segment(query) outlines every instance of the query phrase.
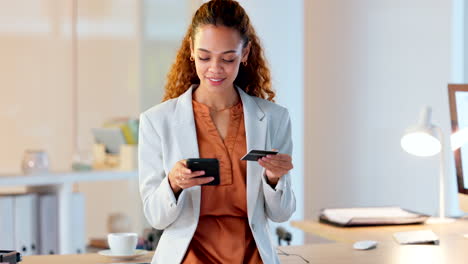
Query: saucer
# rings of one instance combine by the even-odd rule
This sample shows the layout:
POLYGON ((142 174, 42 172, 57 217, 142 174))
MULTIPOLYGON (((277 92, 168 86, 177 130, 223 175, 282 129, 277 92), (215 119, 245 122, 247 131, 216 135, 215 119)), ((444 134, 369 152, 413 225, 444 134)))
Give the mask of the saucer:
POLYGON ((98 252, 98 254, 109 257, 114 259, 123 260, 128 260, 140 257, 145 255, 149 252, 145 250, 136 250, 132 253, 134 254, 126 255, 116 255, 112 253, 110 249, 108 250, 102 250, 98 252))

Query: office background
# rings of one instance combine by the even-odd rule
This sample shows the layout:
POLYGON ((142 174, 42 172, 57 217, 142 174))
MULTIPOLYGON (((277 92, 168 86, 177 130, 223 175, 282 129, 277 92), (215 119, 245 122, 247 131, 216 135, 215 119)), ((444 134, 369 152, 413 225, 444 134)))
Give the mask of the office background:
MULTIPOLYGON (((448 135, 450 129, 447 84, 466 82, 468 75, 468 59, 466 17, 468 5, 464 0, 443 1, 361 0, 301 0, 287 1, 240 1, 248 12, 264 44, 266 54, 271 66, 274 86, 278 93, 278 102, 290 109, 293 122, 293 135, 295 144, 293 182, 298 200, 298 210, 293 219, 314 218, 322 207, 396 205, 424 213, 435 214, 437 210, 438 156, 421 159, 403 152, 398 142, 406 127, 416 122, 422 105, 432 105, 434 112, 434 119, 448 135)), ((78 127, 79 154, 86 157, 92 143, 91 128, 99 126, 108 118, 120 116, 135 116, 161 100, 165 76, 192 14, 202 1, 131 0, 78 0, 77 59, 74 65, 71 31, 73 1, 45 0, 0 1, 0 147, 0 174, 19 173, 21 159, 25 149, 44 149, 49 153, 53 170, 69 170, 74 151, 73 127, 78 127), (75 121, 72 105, 75 99, 78 103, 78 115, 75 121), (76 76, 77 98, 73 92, 74 76, 76 76)), ((87 237, 100 237, 106 234, 105 219, 110 212, 122 212, 132 216, 134 228, 140 230, 146 223, 141 216, 136 182, 118 181, 110 183, 80 183, 76 188, 86 195, 87 237)), ((458 203, 452 162, 446 171, 450 178, 447 185, 448 212, 457 215, 458 203)), ((295 243, 302 243, 302 233, 294 231, 295 243)), ((305 241, 316 241, 309 237, 305 241)))

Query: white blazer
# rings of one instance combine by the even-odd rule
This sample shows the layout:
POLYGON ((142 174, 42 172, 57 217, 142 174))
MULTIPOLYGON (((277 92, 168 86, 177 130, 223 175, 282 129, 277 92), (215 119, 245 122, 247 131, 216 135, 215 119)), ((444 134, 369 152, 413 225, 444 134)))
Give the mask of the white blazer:
MULTIPOLYGON (((183 190, 176 200, 170 185, 167 176, 175 163, 183 159, 199 157, 197 138, 192 105, 193 86, 178 98, 172 99, 155 106, 141 114, 140 119, 139 144, 139 185, 145 215, 149 223, 155 228, 164 230, 151 264, 180 263, 184 256, 196 229, 199 219, 200 208, 201 186, 196 186, 183 190)), ((256 162, 247 163, 247 201, 248 221, 260 255, 264 263, 279 263, 275 247, 270 238, 270 233, 267 219, 277 222, 287 221, 295 210, 295 198, 291 186, 291 180, 289 174, 283 176, 274 189, 266 183, 263 168, 256 162)), ((287 109, 276 104, 260 98, 250 96, 241 89, 237 88, 239 92, 243 105, 247 145, 248 150, 252 149, 269 150, 273 148, 278 149, 282 153, 292 154, 291 128, 289 115, 287 109)))

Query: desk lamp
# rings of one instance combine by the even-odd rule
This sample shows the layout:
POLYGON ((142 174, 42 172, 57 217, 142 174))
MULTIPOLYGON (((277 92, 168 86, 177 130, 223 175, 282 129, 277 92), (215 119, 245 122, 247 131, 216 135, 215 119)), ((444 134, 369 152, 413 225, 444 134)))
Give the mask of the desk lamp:
POLYGON ((444 193, 445 167, 445 149, 444 136, 441 128, 431 123, 431 115, 432 111, 430 107, 426 106, 421 112, 419 123, 415 126, 408 128, 401 140, 401 145, 404 150, 409 153, 416 156, 426 157, 433 156, 440 153, 439 193, 439 216, 429 218, 425 223, 447 223, 455 220, 445 216, 445 197, 444 193))

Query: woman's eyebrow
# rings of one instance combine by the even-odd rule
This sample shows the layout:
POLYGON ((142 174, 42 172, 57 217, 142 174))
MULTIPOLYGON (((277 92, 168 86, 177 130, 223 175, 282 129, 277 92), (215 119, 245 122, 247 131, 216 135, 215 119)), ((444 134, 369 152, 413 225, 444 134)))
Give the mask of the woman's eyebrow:
MULTIPOLYGON (((225 51, 220 54, 235 53, 236 53, 236 50, 227 50, 229 51, 225 51)), ((199 51, 208 52, 206 53, 211 53, 210 51, 202 48, 198 48, 199 51)))

